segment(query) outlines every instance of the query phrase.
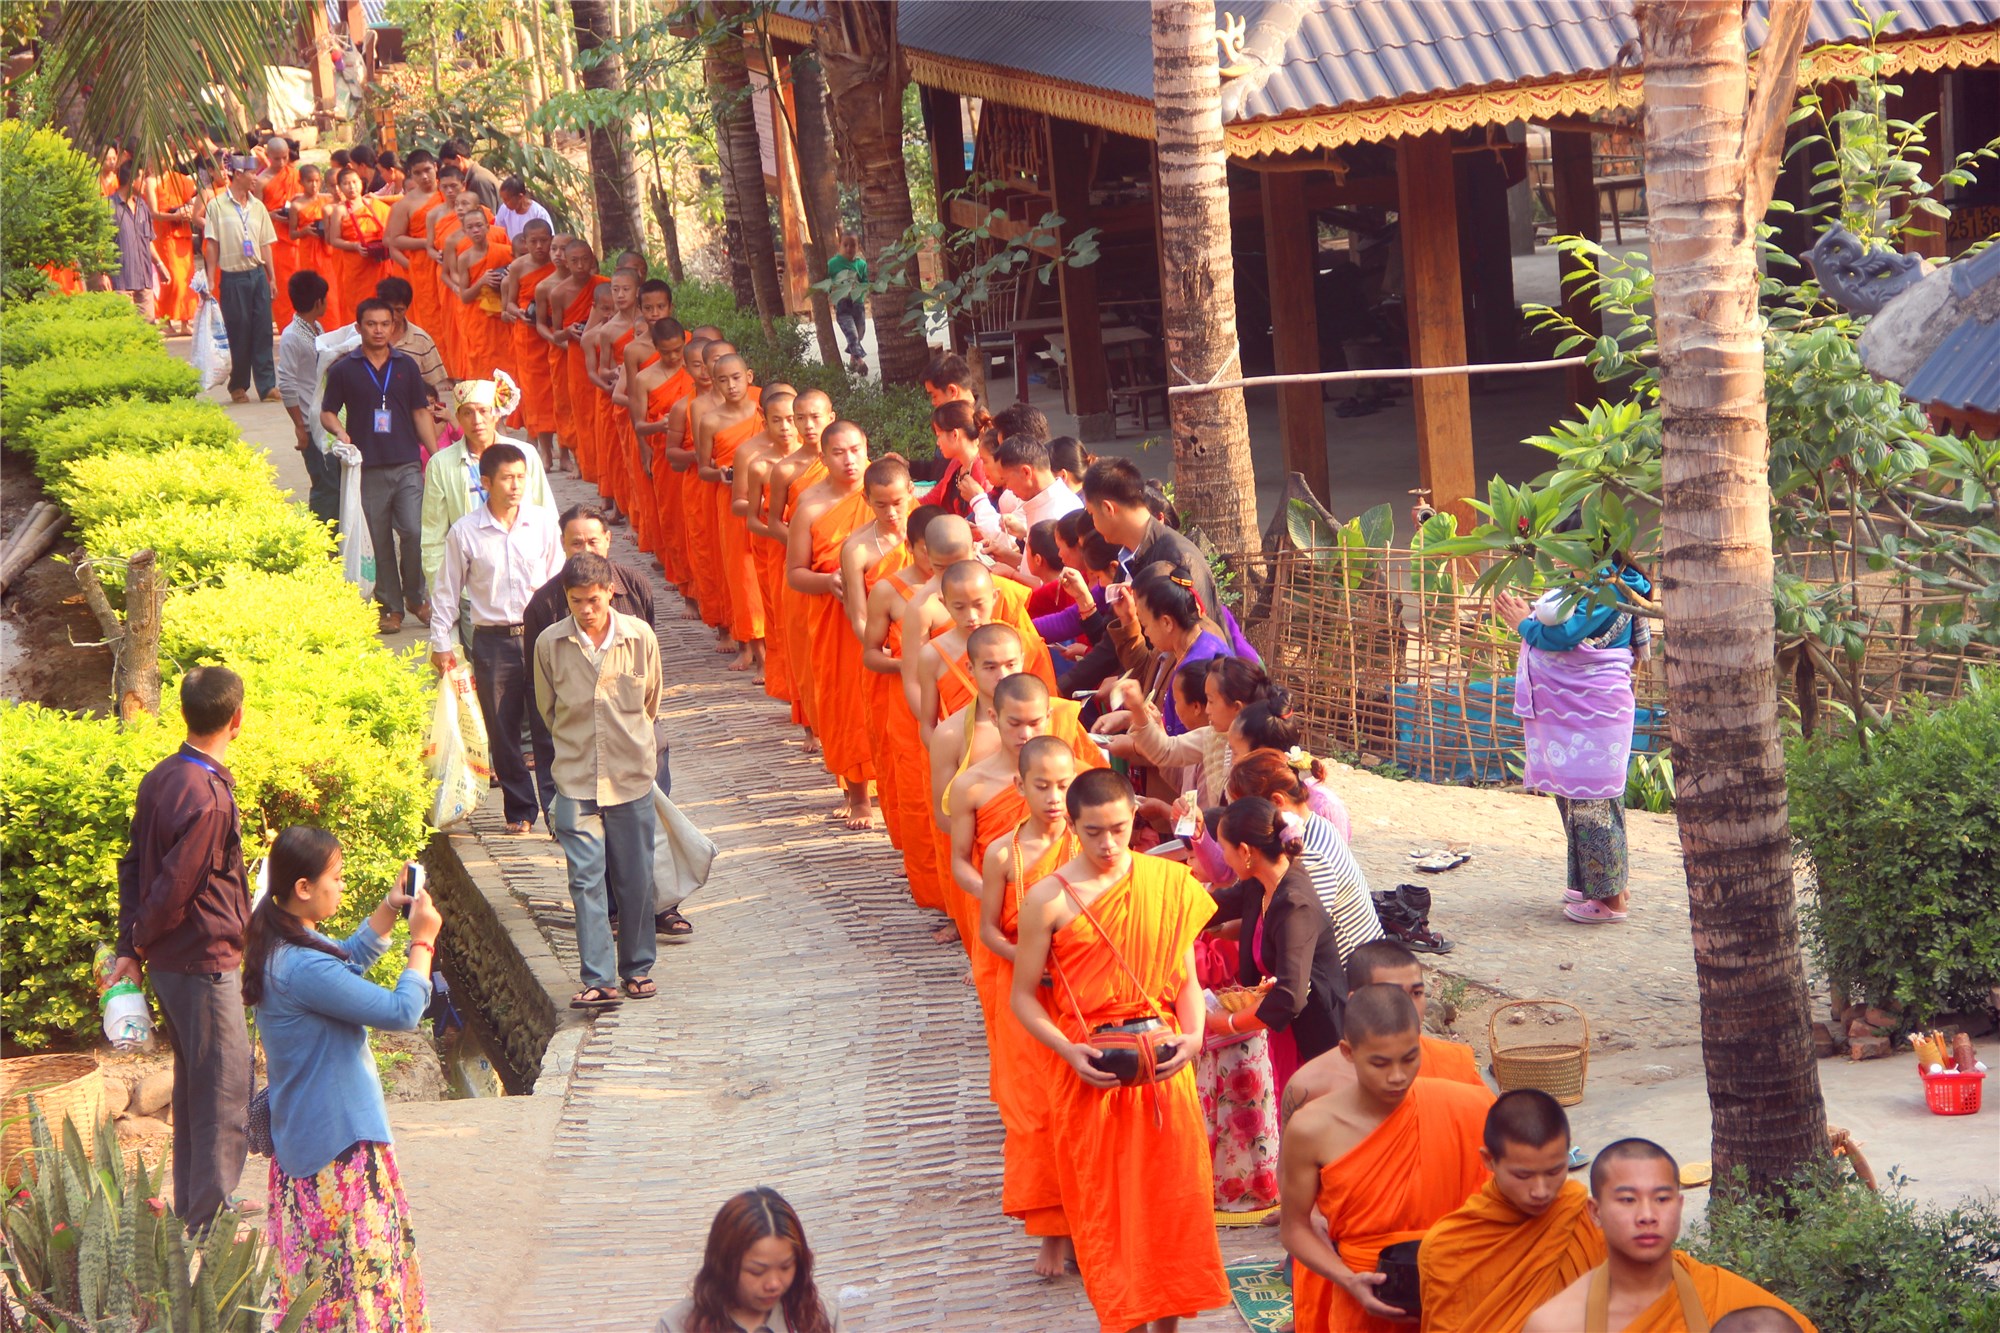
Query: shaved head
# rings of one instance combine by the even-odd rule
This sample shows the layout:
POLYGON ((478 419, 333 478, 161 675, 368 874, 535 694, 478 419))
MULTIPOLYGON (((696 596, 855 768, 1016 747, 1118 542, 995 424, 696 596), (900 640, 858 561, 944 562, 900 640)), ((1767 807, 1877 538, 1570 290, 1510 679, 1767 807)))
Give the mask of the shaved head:
POLYGON ((1673 1156, 1657 1143, 1640 1138, 1627 1138, 1615 1142, 1600 1150, 1593 1160, 1590 1171, 1590 1187, 1593 1197, 1602 1197, 1613 1163, 1624 1161, 1655 1161, 1665 1163, 1670 1173, 1678 1180, 1679 1167, 1673 1156))
POLYGON ((1729 1312, 1711 1325, 1711 1333, 1802 1333, 1801 1326, 1784 1310, 1770 1306, 1756 1306, 1729 1312))
MULTIPOLYGON (((1023 747, 1019 757, 1018 770, 1024 777, 1046 766, 1059 768, 1065 764, 1074 772, 1075 758, 1067 743, 1062 738, 1051 735, 1042 735, 1030 739, 1023 747)), ((1008 683, 1003 681, 1002 688, 1008 683)))
POLYGON ((925 543, 936 565, 953 565, 970 557, 974 545, 971 525, 964 519, 956 515, 945 514, 933 520, 925 532, 925 543))
POLYGON ((1344 1037, 1355 1047, 1374 1038, 1408 1036, 1413 1040, 1420 1034, 1420 1019, 1414 1003, 1402 989, 1391 985, 1373 984, 1359 987, 1348 996, 1344 1017, 1344 1037))
POLYGON ((1532 1150, 1559 1140, 1567 1147, 1570 1137, 1570 1127, 1561 1105, 1546 1092, 1535 1089, 1516 1089, 1502 1094, 1488 1111, 1483 1136, 1484 1148, 1497 1161, 1504 1157, 1509 1143, 1532 1150))
POLYGON ((864 485, 871 488, 890 486, 899 481, 907 484, 910 480, 910 472, 907 461, 892 452, 872 462, 865 471, 863 477, 864 485))
POLYGON ((993 696, 996 707, 1008 705, 1047 701, 1051 695, 1048 686, 1040 677, 1028 672, 1018 672, 1005 678, 995 687, 993 696))
POLYGON ((796 396, 795 404, 800 408, 821 407, 830 413, 832 409, 830 397, 824 392, 816 389, 810 389, 796 396))
POLYGON ((922 504, 911 511, 906 523, 906 539, 912 543, 924 543, 928 551, 927 535, 930 524, 941 516, 945 516, 942 508, 934 504, 922 504))
MULTIPOLYGON (((961 560, 945 569, 940 579, 940 592, 946 595, 956 594, 963 595, 992 588, 992 576, 982 563, 971 560, 961 560)), ((936 544, 932 542, 932 552, 936 555, 936 544)))
POLYGON ((720 372, 741 368, 748 369, 747 362, 740 354, 731 351, 719 357, 710 356, 709 363, 711 369, 720 372))
POLYGON ((973 630, 967 638, 967 653, 969 658, 977 661, 989 654, 1002 653, 1012 656, 1019 656, 1023 650, 1022 636, 1011 626, 1001 623, 990 623, 973 630))

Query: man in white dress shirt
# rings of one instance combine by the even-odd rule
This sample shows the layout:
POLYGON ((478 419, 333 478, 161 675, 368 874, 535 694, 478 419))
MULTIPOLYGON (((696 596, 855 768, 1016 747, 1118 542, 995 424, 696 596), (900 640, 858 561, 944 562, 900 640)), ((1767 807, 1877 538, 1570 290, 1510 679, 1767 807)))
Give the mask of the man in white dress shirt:
POLYGON ((563 560, 555 512, 544 506, 522 504, 528 466, 524 450, 512 443, 495 443, 478 455, 479 476, 486 493, 485 504, 451 524, 432 601, 431 636, 432 662, 441 675, 456 667, 461 596, 466 600, 471 622, 468 639, 477 694, 489 741, 494 771, 502 789, 505 820, 511 833, 528 833, 539 810, 534 783, 523 756, 521 741, 530 685, 522 653, 523 617, 533 593, 560 570, 563 560))
MULTIPOLYGON (((443 560, 446 535, 454 523, 486 503, 486 495, 479 478, 479 459, 484 450, 501 438, 496 427, 519 403, 519 390, 510 377, 495 369, 493 380, 466 380, 459 385, 456 418, 463 438, 433 455, 424 470, 420 525, 421 563, 428 586, 435 588, 443 560)), ((527 461, 527 476, 521 504, 556 509, 538 450, 527 448, 523 440, 509 438, 506 442, 522 447, 527 461)))
POLYGON ((995 542, 990 548, 995 560, 1020 571, 1025 566, 1025 536, 1039 522, 1057 520, 1067 513, 1084 508, 1082 500, 1054 475, 1049 446, 1025 431, 1006 438, 997 446, 998 480, 1021 504, 1002 519, 1002 527, 1012 540, 1011 547, 995 542))

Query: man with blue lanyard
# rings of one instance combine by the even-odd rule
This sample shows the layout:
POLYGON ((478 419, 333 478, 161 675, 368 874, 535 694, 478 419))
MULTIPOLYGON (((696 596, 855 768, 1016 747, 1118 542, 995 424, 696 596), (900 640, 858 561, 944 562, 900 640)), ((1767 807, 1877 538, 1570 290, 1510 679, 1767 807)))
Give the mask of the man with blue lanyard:
POLYGON ((424 456, 435 444, 435 427, 429 408, 431 393, 413 359, 389 344, 396 324, 389 306, 377 297, 360 302, 355 322, 363 344, 331 365, 321 405, 321 425, 342 444, 359 452, 361 460, 361 504, 374 549, 376 568, 375 595, 380 607, 379 630, 387 635, 401 630, 405 611, 428 623, 430 610, 419 548, 424 456))
POLYGON ((528 455, 526 486, 520 503, 554 511, 556 507, 538 451, 519 438, 500 436, 497 426, 506 413, 496 401, 503 394, 509 403, 519 403, 519 392, 512 380, 496 369, 494 379, 462 381, 457 387, 457 420, 462 439, 433 455, 424 471, 421 513, 421 562, 427 585, 434 588, 444 559, 446 536, 453 523, 488 502, 479 477, 480 459, 487 448, 500 439, 524 448, 528 455))
POLYGON ((229 157, 229 190, 208 208, 203 253, 210 294, 219 302, 228 334, 232 361, 229 385, 232 402, 247 402, 253 379, 258 397, 274 401, 278 397, 274 356, 273 301, 277 286, 271 248, 276 242, 276 231, 264 203, 256 196, 257 164, 252 156, 229 157))

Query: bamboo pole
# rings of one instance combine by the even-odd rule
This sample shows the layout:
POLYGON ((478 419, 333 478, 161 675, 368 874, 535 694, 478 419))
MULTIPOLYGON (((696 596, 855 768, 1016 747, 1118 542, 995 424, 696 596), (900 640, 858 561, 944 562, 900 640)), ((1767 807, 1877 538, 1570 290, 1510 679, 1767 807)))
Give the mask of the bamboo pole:
POLYGON ((68 522, 67 515, 54 505, 48 505, 35 516, 33 524, 21 530, 19 537, 0 564, 0 593, 10 586, 53 546, 61 529, 68 522))
POLYGON ((1169 386, 1167 393, 1176 396, 1190 396, 1216 393, 1233 389, 1303 384, 1502 373, 1517 373, 1559 369, 1587 364, 1588 356, 1577 355, 1563 358, 1520 362, 1351 370, 1259 376, 1203 383, 1187 383, 1169 386))

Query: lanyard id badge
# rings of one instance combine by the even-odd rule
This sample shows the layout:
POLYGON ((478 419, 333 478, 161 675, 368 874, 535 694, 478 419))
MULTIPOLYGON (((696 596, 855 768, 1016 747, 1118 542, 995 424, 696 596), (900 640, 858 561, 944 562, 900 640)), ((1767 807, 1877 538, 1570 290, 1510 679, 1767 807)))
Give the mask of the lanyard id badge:
POLYGON ((232 194, 231 201, 239 220, 239 225, 242 237, 241 243, 242 253, 246 258, 256 259, 256 248, 248 230, 247 214, 242 203, 236 201, 232 194))
POLYGON ((381 376, 377 378, 373 367, 364 360, 364 367, 381 394, 379 407, 373 412, 372 431, 376 436, 387 436, 392 432, 391 413, 387 403, 387 390, 393 375, 394 362, 393 357, 384 368, 381 376))

